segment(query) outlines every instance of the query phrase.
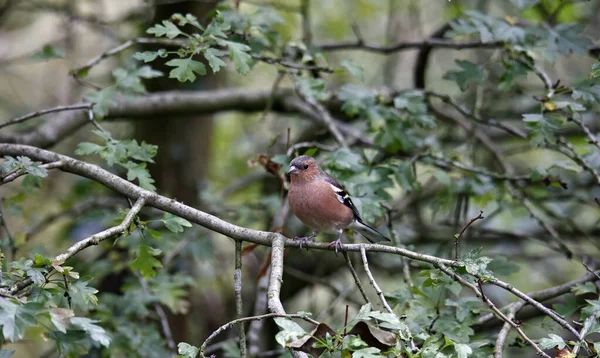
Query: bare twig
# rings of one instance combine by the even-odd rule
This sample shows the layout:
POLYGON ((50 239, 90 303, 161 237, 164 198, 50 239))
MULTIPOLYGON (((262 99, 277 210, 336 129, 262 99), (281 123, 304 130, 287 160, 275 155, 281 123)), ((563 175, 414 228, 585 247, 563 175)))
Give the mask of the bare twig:
POLYGON ((88 71, 102 61, 138 44, 153 44, 169 46, 184 46, 187 42, 187 40, 173 39, 151 38, 136 38, 129 40, 118 46, 108 50, 95 57, 86 64, 78 68, 72 70, 70 74, 76 77, 78 74, 83 73, 88 71))
POLYGON ((292 318, 298 318, 303 319, 313 324, 318 325, 319 323, 301 314, 291 314, 269 313, 264 315, 245 317, 233 320, 221 326, 208 337, 202 344, 199 349, 198 356, 205 358, 204 352, 209 343, 217 336, 224 331, 236 325, 249 321, 254 321, 261 320, 269 318, 281 317, 292 318))
POLYGON ((345 139, 339 130, 335 122, 326 108, 313 97, 304 95, 301 90, 297 89, 296 92, 300 98, 310 105, 317 113, 319 117, 322 121, 328 128, 331 133, 335 139, 342 147, 347 148, 348 146, 345 139))
POLYGON ((301 142, 296 144, 295 144, 288 149, 286 154, 288 155, 286 156, 292 156, 297 150, 301 148, 314 147, 318 148, 322 150, 332 152, 330 151, 334 151, 338 148, 337 147, 323 144, 322 143, 314 142, 301 142))
POLYGON ((497 279, 498 278, 489 278, 488 282, 504 289, 512 293, 548 316, 564 328, 568 330, 579 340, 581 340, 581 337, 578 331, 573 328, 574 327, 552 310, 546 307, 542 304, 519 290, 512 286, 512 285, 497 279))
POLYGON ((498 128, 508 133, 521 138, 526 138, 527 134, 521 130, 503 122, 493 119, 484 119, 480 117, 475 115, 471 112, 467 110, 457 102, 451 97, 447 95, 434 92, 430 91, 424 91, 424 94, 429 97, 434 97, 439 99, 455 108, 459 113, 465 117, 470 119, 480 124, 486 125, 498 128))
POLYGON ((359 277, 353 266, 349 256, 347 252, 343 251, 345 252, 342 252, 345 259, 348 267, 351 273, 358 288, 366 303, 371 303, 362 285, 359 277))
POLYGON ((574 116, 569 115, 565 110, 563 113, 567 114, 567 118, 568 120, 573 122, 583 130, 583 131, 586 135, 588 139, 588 143, 593 145, 598 149, 600 150, 600 143, 596 137, 591 131, 589 127, 581 120, 574 118, 574 116))
POLYGON ((88 103, 78 104, 67 106, 59 106, 27 114, 7 121, 0 124, 0 129, 11 125, 24 122, 30 119, 45 115, 46 114, 65 111, 86 110, 90 109, 92 105, 88 103))
POLYGON ((367 259, 366 252, 362 246, 360 251, 363 264, 363 267, 367 274, 369 278, 370 283, 374 288, 381 302, 385 308, 389 313, 394 314, 393 310, 391 308, 387 302, 384 295, 382 291, 376 282, 369 268, 367 259))
MULTIPOLYGON (((132 208, 127 214, 125 218, 120 224, 93 235, 78 242, 71 246, 63 253, 55 257, 52 261, 53 265, 61 265, 67 260, 86 248, 92 246, 96 245, 105 240, 122 234, 128 231, 135 218, 146 202, 146 198, 142 194, 136 201, 132 208)), ((29 277, 14 284, 7 289, 0 289, 0 294, 7 294, 14 295, 34 282, 29 277)))
POLYGON ((462 285, 470 289, 474 292, 476 296, 482 299, 485 304, 489 307, 496 316, 514 328, 529 345, 536 350, 537 354, 542 356, 545 358, 552 358, 546 354, 523 332, 519 325, 514 322, 501 312, 495 305, 482 291, 480 285, 479 287, 467 281, 459 275, 453 272, 443 265, 436 265, 440 270, 458 282, 462 285))
MULTIPOLYGON (((236 240, 235 243, 235 259, 234 282, 234 286, 236 305, 236 319, 242 318, 243 314, 242 287, 242 241, 236 240)), ((247 354, 246 347, 246 337, 245 330, 243 322, 239 322, 238 327, 239 335, 240 357, 245 358, 247 354)))
POLYGON ((455 49, 459 50, 462 49, 478 48, 485 49, 495 49, 504 46, 504 43, 500 41, 490 42, 483 42, 479 40, 469 41, 458 41, 443 39, 430 39, 415 41, 407 41, 399 42, 395 44, 387 46, 366 43, 361 38, 355 41, 330 43, 315 44, 314 47, 326 52, 348 50, 360 50, 383 54, 391 54, 395 52, 413 49, 419 49, 425 47, 433 47, 455 49))
POLYGON ((459 234, 455 236, 455 260, 459 260, 459 251, 460 239, 463 235, 466 230, 475 222, 479 220, 481 220, 485 218, 483 215, 482 217, 483 211, 480 210, 480 212, 478 216, 472 218, 462 229, 459 234))

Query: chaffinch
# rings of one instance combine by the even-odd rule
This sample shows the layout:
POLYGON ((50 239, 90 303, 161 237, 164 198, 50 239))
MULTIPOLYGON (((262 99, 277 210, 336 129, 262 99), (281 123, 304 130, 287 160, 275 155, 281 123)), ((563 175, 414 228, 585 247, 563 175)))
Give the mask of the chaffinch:
POLYGON ((331 246, 335 245, 336 255, 341 245, 341 238, 344 228, 349 227, 357 231, 368 240, 374 243, 382 241, 392 241, 381 233, 363 222, 357 209, 354 205, 350 197, 338 182, 319 167, 314 158, 303 155, 292 160, 288 173, 291 179, 291 183, 288 196, 291 211, 307 226, 315 231, 308 237, 295 237, 300 240, 300 248, 302 247, 302 243, 312 239, 320 232, 338 233, 337 239, 329 244, 331 246))

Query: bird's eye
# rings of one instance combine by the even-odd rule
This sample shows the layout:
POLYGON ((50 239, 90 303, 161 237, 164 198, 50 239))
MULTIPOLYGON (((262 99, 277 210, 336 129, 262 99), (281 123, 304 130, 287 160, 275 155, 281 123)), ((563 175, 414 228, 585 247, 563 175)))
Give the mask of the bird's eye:
POLYGON ((304 166, 305 171, 307 169, 308 169, 309 166, 306 164, 304 166))

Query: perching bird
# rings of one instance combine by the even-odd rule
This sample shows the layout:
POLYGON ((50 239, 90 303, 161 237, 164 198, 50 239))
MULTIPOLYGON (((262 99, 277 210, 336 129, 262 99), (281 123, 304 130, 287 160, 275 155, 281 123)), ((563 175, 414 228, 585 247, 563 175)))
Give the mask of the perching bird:
POLYGON ((303 155, 292 160, 288 173, 291 179, 291 184, 288 195, 289 204, 292 211, 303 223, 314 231, 309 237, 295 237, 302 243, 312 239, 320 232, 327 232, 338 233, 337 239, 329 244, 335 246, 336 254, 341 246, 341 238, 344 228, 350 227, 358 232, 371 242, 375 243, 381 241, 392 241, 381 233, 363 222, 357 209, 354 205, 350 197, 336 180, 323 171, 312 157, 303 155))

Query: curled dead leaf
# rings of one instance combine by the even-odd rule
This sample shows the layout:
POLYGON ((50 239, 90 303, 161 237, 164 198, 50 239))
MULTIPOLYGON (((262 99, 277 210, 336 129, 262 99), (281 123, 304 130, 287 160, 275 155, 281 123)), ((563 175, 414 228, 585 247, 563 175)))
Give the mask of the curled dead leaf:
POLYGON ((328 332, 332 337, 337 333, 325 323, 321 323, 311 331, 310 334, 294 341, 289 344, 290 347, 295 349, 312 355, 315 357, 319 357, 325 350, 325 348, 317 348, 313 347, 313 343, 317 342, 317 338, 324 340, 328 332))
POLYGON ((397 343, 397 337, 392 333, 370 325, 363 321, 359 321, 348 333, 349 334, 357 335, 366 343, 371 347, 375 347, 383 351, 395 346, 397 343))

